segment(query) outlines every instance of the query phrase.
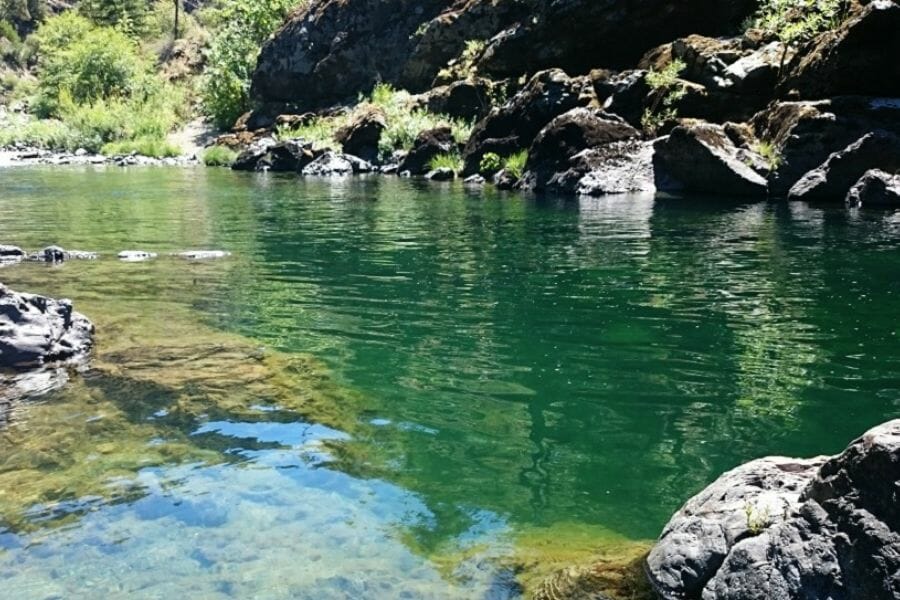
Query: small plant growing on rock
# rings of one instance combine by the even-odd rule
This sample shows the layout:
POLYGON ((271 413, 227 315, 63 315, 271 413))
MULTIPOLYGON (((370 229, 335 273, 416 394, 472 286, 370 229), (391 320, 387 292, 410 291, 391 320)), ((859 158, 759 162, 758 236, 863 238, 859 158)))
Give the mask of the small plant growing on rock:
POLYGON ((758 536, 769 524, 769 512, 767 508, 762 511, 759 511, 748 501, 745 506, 746 525, 749 532, 752 536, 758 536))
POLYGON ((776 171, 781 164, 783 159, 778 147, 770 142, 760 141, 754 146, 753 150, 763 158, 771 171, 776 171))
POLYGON ((783 69, 789 49, 801 45, 823 32, 836 28, 846 15, 849 5, 848 0, 764 0, 754 18, 750 20, 749 27, 761 30, 765 33, 776 38, 784 44, 779 71, 783 69))
POLYGON ((461 156, 455 152, 450 152, 437 155, 429 161, 429 168, 432 170, 444 169, 444 168, 452 170, 454 173, 458 173, 462 171, 464 166, 464 162, 461 156))
POLYGON ((646 132, 654 136, 665 122, 673 120, 677 117, 677 109, 673 105, 685 95, 685 89, 678 78, 687 66, 681 59, 675 59, 660 71, 652 69, 646 74, 646 81, 651 90, 652 100, 651 104, 644 112, 641 119, 641 125, 646 132))
POLYGON ((442 81, 452 81, 470 79, 474 77, 477 73, 476 62, 486 48, 486 42, 483 40, 468 40, 462 52, 458 58, 450 60, 446 67, 440 70, 438 74, 438 79, 442 81))
POLYGON ((487 152, 483 156, 479 164, 479 172, 484 175, 492 175, 498 171, 503 167, 503 161, 498 154, 491 152, 487 152))
POLYGON ((528 157, 528 153, 526 150, 522 150, 507 157, 504 161, 503 168, 511 175, 520 180, 524 172, 528 157))

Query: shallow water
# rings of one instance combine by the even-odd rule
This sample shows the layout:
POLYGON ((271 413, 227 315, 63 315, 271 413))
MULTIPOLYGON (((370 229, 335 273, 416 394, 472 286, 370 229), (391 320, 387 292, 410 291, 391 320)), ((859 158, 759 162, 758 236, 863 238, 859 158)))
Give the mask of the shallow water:
POLYGON ((900 213, 767 203, 742 204, 719 198, 681 200, 634 196, 574 201, 530 198, 394 179, 315 181, 205 169, 26 169, 0 170, 0 241, 36 249, 50 243, 104 253, 99 261, 4 267, 0 279, 15 289, 69 296, 99 327, 95 366, 60 390, 17 404, 0 438, 0 587, 11 598, 86 597, 410 597, 506 598, 516 593, 509 567, 525 564, 522 582, 567 562, 639 554, 680 504, 724 470, 762 454, 808 455, 836 452, 861 431, 896 414, 900 391, 900 282, 900 213), (193 248, 229 249, 232 258, 193 264, 164 254, 193 248), (149 249, 162 255, 150 263, 119 263, 113 256, 122 249, 149 249))

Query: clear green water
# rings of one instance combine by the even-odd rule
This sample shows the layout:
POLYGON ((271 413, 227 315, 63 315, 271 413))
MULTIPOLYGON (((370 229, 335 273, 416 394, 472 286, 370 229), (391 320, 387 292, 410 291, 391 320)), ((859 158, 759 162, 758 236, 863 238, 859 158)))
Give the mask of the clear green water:
POLYGON ((833 453, 870 426, 897 415, 900 398, 900 213, 767 203, 741 204, 714 198, 679 200, 638 196, 572 201, 530 198, 394 179, 310 181, 216 170, 7 169, 0 171, 0 241, 36 249, 50 243, 104 253, 103 259, 56 267, 30 263, 1 269, 0 279, 15 289, 69 296, 100 327, 97 365, 65 388, 18 404, 0 442, 0 590, 9 598, 91 597, 328 598, 430 597, 505 598, 512 593, 506 566, 518 556, 539 563, 590 553, 592 543, 627 553, 644 546, 685 499, 730 467, 760 455, 833 453), (233 258, 199 265, 164 256, 151 263, 123 264, 113 258, 122 248, 165 252, 194 248, 229 249, 233 258))

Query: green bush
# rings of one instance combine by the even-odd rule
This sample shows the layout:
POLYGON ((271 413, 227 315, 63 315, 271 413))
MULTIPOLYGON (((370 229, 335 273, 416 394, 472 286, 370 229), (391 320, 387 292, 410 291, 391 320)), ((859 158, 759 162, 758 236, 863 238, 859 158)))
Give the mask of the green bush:
POLYGON ((518 179, 520 179, 524 172, 528 157, 528 153, 525 149, 509 156, 505 159, 503 168, 509 173, 518 179))
POLYGON ((4 38, 17 47, 21 43, 21 39, 15 27, 8 21, 4 19, 0 19, 0 38, 4 38))
POLYGON ((667 122, 673 120, 677 117, 677 109, 673 105, 685 95, 685 89, 678 78, 686 67, 686 63, 679 59, 675 59, 660 71, 652 69, 646 74, 646 81, 651 89, 652 104, 644 111, 641 120, 641 125, 646 132, 654 135, 667 122))
POLYGON ((78 132, 68 124, 56 119, 46 119, 40 120, 22 117, 17 119, 13 122, 4 123, 0 130, 0 147, 10 145, 14 143, 21 143, 38 148, 67 150, 72 151, 82 147, 81 138, 78 132))
POLYGON ((130 35, 137 36, 141 35, 145 30, 148 11, 148 4, 146 0, 81 0, 79 7, 80 12, 94 23, 98 25, 113 27, 130 35))
POLYGON ((486 175, 492 175, 502 169, 503 163, 502 158, 497 154, 492 152, 488 152, 483 155, 479 165, 479 173, 486 175))
POLYGON ((219 166, 230 167, 234 162, 237 157, 237 152, 227 147, 218 145, 207 148, 203 153, 202 158, 203 163, 207 166, 219 166))
POLYGON ((461 156, 455 152, 440 154, 432 158, 429 163, 429 169, 434 170, 446 168, 451 170, 455 173, 458 173, 462 171, 464 166, 464 162, 461 156))
POLYGON ((757 13, 750 23, 753 28, 761 29, 789 45, 807 41, 821 32, 836 28, 846 15, 850 3, 846 0, 763 0, 757 13))
POLYGON ((295 6, 297 0, 259 0, 252 2, 241 0, 224 0, 218 16, 222 25, 220 30, 215 33, 212 41, 202 85, 202 97, 205 110, 219 127, 230 127, 240 115, 250 108, 249 90, 251 77, 261 45, 283 21, 289 10, 295 6))
POLYGON ((336 132, 342 126, 346 119, 338 117, 317 117, 306 124, 291 126, 280 126, 276 128, 276 139, 283 140, 301 138, 308 142, 312 143, 315 148, 335 150, 340 150, 340 146, 335 139, 336 132))

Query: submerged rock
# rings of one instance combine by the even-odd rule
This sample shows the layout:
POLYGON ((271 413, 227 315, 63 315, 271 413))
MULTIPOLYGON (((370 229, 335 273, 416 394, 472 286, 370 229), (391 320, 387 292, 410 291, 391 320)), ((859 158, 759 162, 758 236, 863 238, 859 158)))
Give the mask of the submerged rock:
POLYGON ((67 260, 93 260, 97 259, 99 255, 97 253, 77 250, 66 250, 59 246, 52 245, 28 256, 28 260, 32 261, 54 263, 61 263, 67 260))
POLYGON ((900 175, 892 175, 880 170, 874 169, 866 172, 850 190, 846 198, 847 206, 887 206, 900 207, 900 175))
POLYGON ((92 348, 94 327, 87 318, 73 310, 71 301, 54 299, 42 296, 15 292, 0 283, 0 368, 17 369, 30 369, 53 363, 65 362, 86 357, 92 348))
POLYGON ((146 261, 157 257, 156 253, 141 251, 122 251, 117 254, 119 259, 125 262, 137 262, 146 261))
POLYGON ((0 244, 0 263, 7 262, 17 262, 22 260, 27 256, 24 250, 17 246, 0 244))
POLYGON ((655 150, 654 164, 656 168, 656 182, 659 189, 669 191, 680 191, 724 195, 766 197, 767 181, 743 161, 736 147, 721 126, 705 123, 677 126, 669 136, 660 139, 654 144, 655 150))
POLYGON ((425 176, 426 179, 437 181, 450 181, 456 178, 456 174, 453 169, 443 167, 429 171, 425 176))
POLYGON ((692 499, 672 518, 645 562, 646 572, 655 591, 663 600, 744 600, 829 598, 833 600, 895 600, 900 594, 900 511, 896 498, 896 485, 900 477, 900 420, 891 421, 871 430, 853 442, 840 456, 799 460, 776 457, 757 460, 730 471, 692 499))
POLYGON ((174 255, 189 260, 204 260, 224 258, 232 255, 231 253, 226 251, 212 250, 196 250, 194 251, 188 251, 177 253, 174 255))

